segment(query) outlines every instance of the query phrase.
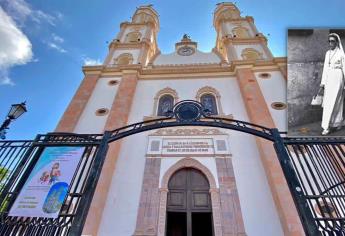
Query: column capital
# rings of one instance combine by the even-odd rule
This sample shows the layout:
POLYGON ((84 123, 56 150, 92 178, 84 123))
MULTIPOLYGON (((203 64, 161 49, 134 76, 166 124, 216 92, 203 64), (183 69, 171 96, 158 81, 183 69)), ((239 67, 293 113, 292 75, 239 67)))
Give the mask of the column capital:
POLYGON ((210 188, 209 193, 210 191, 211 195, 214 194, 218 194, 219 193, 219 189, 217 188, 210 188))
POLYGON ((168 188, 160 188, 159 191, 161 193, 168 193, 169 192, 168 188))

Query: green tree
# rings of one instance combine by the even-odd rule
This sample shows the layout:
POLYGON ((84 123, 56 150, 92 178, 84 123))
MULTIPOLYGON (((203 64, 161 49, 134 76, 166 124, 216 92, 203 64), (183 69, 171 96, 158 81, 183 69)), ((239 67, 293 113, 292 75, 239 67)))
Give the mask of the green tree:
MULTIPOLYGON (((0 195, 3 190, 4 185, 6 182, 9 175, 10 170, 5 167, 1 166, 0 167, 0 195)), ((1 203, 0 208, 0 212, 2 212, 6 209, 8 202, 8 198, 7 198, 1 203)))
POLYGON ((7 179, 9 172, 10 171, 6 168, 2 166, 0 166, 0 179, 1 183, 5 182, 6 178, 7 179))

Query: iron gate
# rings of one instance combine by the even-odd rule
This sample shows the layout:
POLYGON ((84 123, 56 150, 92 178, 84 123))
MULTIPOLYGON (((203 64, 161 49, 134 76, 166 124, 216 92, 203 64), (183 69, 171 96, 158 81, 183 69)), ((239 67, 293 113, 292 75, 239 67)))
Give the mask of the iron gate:
POLYGON ((284 143, 288 158, 285 159, 291 169, 291 173, 285 174, 287 181, 292 180, 297 180, 298 184, 293 186, 294 189, 289 190, 294 194, 306 200, 296 208, 302 213, 308 216, 308 222, 302 222, 302 224, 312 224, 313 229, 308 229, 307 234, 312 235, 323 235, 327 236, 334 235, 345 235, 345 142, 343 138, 305 138, 301 139, 295 138, 284 138, 284 143))
POLYGON ((0 235, 81 235, 83 227, 106 155, 109 143, 134 134, 155 129, 180 126, 207 126, 235 130, 257 136, 273 142, 279 160, 306 234, 311 236, 322 235, 345 235, 345 138, 283 138, 280 132, 276 129, 271 129, 258 125, 238 120, 221 118, 214 116, 198 102, 188 100, 177 103, 172 111, 167 112, 167 117, 136 123, 111 131, 107 131, 102 135, 89 135, 54 133, 43 135, 38 135, 34 141, 0 141, 0 235), (57 219, 33 217, 14 217, 8 216, 8 212, 43 150, 51 146, 83 146, 85 150, 72 181, 62 208, 57 219))

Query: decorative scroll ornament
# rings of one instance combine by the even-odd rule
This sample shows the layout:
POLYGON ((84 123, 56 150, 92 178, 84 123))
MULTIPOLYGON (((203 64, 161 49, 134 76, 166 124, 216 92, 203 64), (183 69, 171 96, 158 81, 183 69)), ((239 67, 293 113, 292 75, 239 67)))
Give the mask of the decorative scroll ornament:
POLYGON ((202 104, 196 101, 190 100, 185 100, 180 102, 175 105, 173 110, 173 114, 177 120, 177 121, 184 122, 191 122, 199 120, 201 117, 209 112, 205 109, 204 108, 202 104))
POLYGON ((227 135, 227 133, 223 132, 222 132, 218 129, 188 129, 185 128, 181 129, 160 129, 150 135, 151 136, 195 136, 214 135, 227 135))

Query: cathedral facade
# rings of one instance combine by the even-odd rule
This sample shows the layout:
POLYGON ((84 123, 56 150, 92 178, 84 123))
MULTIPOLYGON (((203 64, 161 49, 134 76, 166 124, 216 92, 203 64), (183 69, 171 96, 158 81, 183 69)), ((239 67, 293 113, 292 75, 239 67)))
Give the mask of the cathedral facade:
MULTIPOLYGON (((111 143, 91 205, 82 235, 114 235, 119 236, 142 235, 211 235, 220 236, 251 235, 303 235, 303 230, 295 207, 272 144, 258 137, 236 131, 204 127, 178 127, 154 130, 130 136, 118 141, 111 143)), ((141 121, 164 117, 179 101, 192 100, 200 102, 212 116, 246 121, 286 132, 286 58, 274 57, 267 46, 267 39, 255 26, 253 17, 242 17, 238 8, 233 3, 221 3, 215 8, 213 22, 217 35, 214 47, 211 52, 198 51, 198 44, 187 35, 183 35, 181 41, 176 43, 174 53, 162 54, 157 43, 157 36, 160 28, 158 13, 150 6, 142 6, 136 9, 131 22, 122 22, 117 37, 109 44, 109 52, 102 65, 83 67, 84 79, 56 128, 56 132, 91 133, 101 133, 141 121)))

